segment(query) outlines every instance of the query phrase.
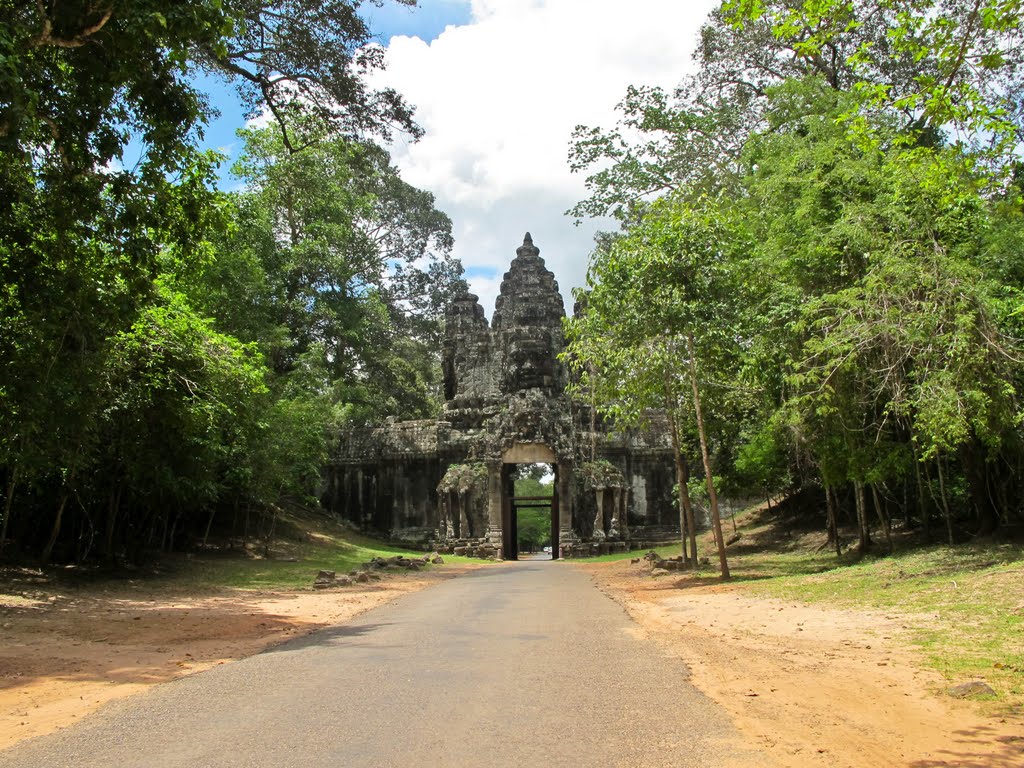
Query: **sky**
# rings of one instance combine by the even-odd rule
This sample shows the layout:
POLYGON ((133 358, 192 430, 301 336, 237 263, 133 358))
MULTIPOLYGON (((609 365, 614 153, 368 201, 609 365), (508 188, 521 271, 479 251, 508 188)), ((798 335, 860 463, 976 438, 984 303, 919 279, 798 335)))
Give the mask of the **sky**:
MULTIPOLYGON (((570 173, 567 157, 573 128, 577 125, 612 127, 617 119, 615 108, 631 84, 672 88, 693 67, 691 58, 700 25, 717 2, 708 0, 489 0, 423 0, 413 9, 387 2, 379 9, 367 3, 365 14, 378 42, 386 48, 387 70, 376 76, 376 83, 396 88, 416 109, 416 119, 426 133, 417 143, 399 139, 390 149, 405 181, 434 193, 438 207, 452 217, 455 242, 454 255, 463 261, 470 286, 490 317, 503 275, 528 230, 558 282, 568 311, 572 308, 571 288, 584 285, 588 258, 596 231, 614 228, 614 222, 588 220, 578 225, 564 212, 586 196, 583 175, 570 173)), ((207 129, 206 143, 234 156, 241 146, 234 134, 242 119, 226 88, 210 84, 212 98, 224 114, 207 129)))

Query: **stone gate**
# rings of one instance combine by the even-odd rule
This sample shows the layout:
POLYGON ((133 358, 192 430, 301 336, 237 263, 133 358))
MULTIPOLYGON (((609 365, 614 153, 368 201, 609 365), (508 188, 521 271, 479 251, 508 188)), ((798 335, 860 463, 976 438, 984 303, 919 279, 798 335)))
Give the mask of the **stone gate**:
POLYGON ((618 430, 565 393, 569 373, 562 359, 564 304, 557 285, 528 232, 501 284, 492 321, 488 323, 477 297, 468 293, 454 300, 447 312, 442 358, 445 404, 438 420, 393 421, 379 427, 353 430, 339 436, 325 480, 323 505, 361 528, 388 538, 448 550, 464 546, 469 553, 515 559, 518 553, 512 485, 517 464, 548 463, 555 477, 552 504, 553 556, 579 556, 641 546, 679 536, 678 513, 673 502, 674 468, 670 436, 664 419, 654 413, 646 430, 618 430))

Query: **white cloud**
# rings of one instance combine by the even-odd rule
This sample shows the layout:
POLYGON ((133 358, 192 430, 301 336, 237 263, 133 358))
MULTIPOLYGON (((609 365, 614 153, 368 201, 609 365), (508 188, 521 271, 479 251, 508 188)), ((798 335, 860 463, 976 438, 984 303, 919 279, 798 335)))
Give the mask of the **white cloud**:
POLYGON ((701 25, 715 1, 633 0, 628 4, 610 0, 472 0, 472 23, 449 27, 429 45, 416 37, 392 37, 387 56, 388 69, 380 78, 414 104, 426 135, 419 143, 394 146, 393 152, 407 182, 431 190, 455 224, 456 254, 469 267, 491 267, 497 271, 497 280, 470 279, 489 316, 501 277, 528 229, 559 282, 569 311, 572 307, 570 288, 583 284, 587 259, 599 223, 587 222, 578 227, 562 213, 585 195, 582 176, 569 173, 567 153, 572 131, 577 124, 611 126, 616 120, 614 109, 630 84, 672 87, 692 68, 691 54, 701 25))

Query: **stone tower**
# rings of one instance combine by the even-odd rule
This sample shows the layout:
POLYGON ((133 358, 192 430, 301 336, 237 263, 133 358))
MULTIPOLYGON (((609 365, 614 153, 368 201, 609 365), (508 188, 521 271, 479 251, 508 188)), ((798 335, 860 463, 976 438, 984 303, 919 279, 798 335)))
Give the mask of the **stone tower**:
POLYGON ((341 515, 390 538, 420 541, 439 548, 460 544, 477 553, 516 557, 516 513, 512 498, 512 475, 518 463, 547 463, 556 475, 552 511, 552 538, 564 556, 623 547, 679 535, 671 491, 674 480, 670 440, 656 414, 648 431, 624 433, 591 418, 584 404, 574 403, 566 393, 567 371, 562 359, 564 304, 554 277, 528 232, 503 278, 491 324, 475 296, 467 293, 455 299, 448 310, 441 356, 445 403, 438 421, 397 422, 371 430, 354 430, 341 436, 326 484, 324 504, 341 515))

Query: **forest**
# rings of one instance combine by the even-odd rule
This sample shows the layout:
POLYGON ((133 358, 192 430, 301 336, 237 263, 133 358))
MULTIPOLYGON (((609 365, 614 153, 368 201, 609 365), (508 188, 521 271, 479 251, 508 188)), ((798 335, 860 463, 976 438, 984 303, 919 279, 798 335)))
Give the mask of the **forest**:
POLYGON ((386 416, 419 417, 437 408, 437 337, 446 296, 463 287, 461 264, 451 258, 451 223, 429 194, 402 181, 383 146, 393 134, 420 135, 410 108, 397 93, 370 89, 366 75, 383 64, 356 3, 346 0, 258 1, 254 0, 135 0, 110 4, 86 2, 0 2, 0 479, 2 486, 0 546, 46 561, 140 562, 146 552, 176 550, 202 541, 218 526, 248 537, 269 537, 284 505, 314 502, 332 428, 386 416), (233 166, 239 191, 219 192, 214 175, 224 157, 198 148, 214 109, 198 85, 202 76, 233 84, 254 120, 242 133, 245 148, 233 166))
MULTIPOLYGON (((117 3, 0 1, 0 549, 43 561, 139 562, 149 552, 194 547, 217 529, 265 539, 287 505, 313 503, 333 430, 388 417, 423 418, 439 409, 438 347, 446 299, 465 288, 462 266, 452 256, 452 224, 429 193, 403 182, 385 147, 398 134, 412 141, 422 133, 402 95, 367 84, 384 62, 355 0, 126 0, 117 3), (204 128, 215 114, 201 78, 216 78, 234 86, 253 119, 235 164, 236 191, 223 191, 215 181, 224 156, 200 149, 204 128)), ((642 424, 653 408, 667 411, 676 448, 680 515, 696 563, 696 495, 704 496, 716 534, 722 575, 729 575, 716 498, 805 496, 821 507, 831 547, 893 547, 894 532, 912 530, 949 543, 1020 528, 1024 458, 1020 390, 1024 376, 1024 164, 1024 47, 1019 0, 724 0, 700 30, 694 72, 671 91, 637 84, 625 94, 614 126, 580 126, 572 137, 569 164, 586 178, 589 196, 568 213, 575 218, 613 216, 620 228, 599 237, 579 301, 584 310, 566 323, 575 394, 624 427, 642 424)))
MULTIPOLYGON (((671 92, 640 85, 625 94, 615 127, 577 127, 570 155, 573 170, 586 174, 590 195, 571 211, 574 216, 614 215, 622 230, 603 237, 590 261, 588 284, 576 297, 586 308, 567 325, 577 393, 620 424, 642 423, 650 409, 666 409, 678 451, 678 488, 702 488, 714 527, 722 576, 729 576, 717 495, 804 495, 822 512, 831 547, 893 548, 894 528, 950 543, 1021 528, 1024 455, 1021 427, 1024 194, 1021 3, 1001 0, 847 1, 725 0, 702 28, 694 73, 671 92), (850 524, 854 539, 844 541, 839 528, 850 524)), ((688 559, 696 563, 693 505, 685 492, 680 497, 680 517, 691 538, 688 559)))

